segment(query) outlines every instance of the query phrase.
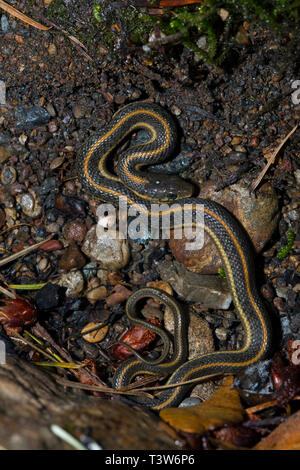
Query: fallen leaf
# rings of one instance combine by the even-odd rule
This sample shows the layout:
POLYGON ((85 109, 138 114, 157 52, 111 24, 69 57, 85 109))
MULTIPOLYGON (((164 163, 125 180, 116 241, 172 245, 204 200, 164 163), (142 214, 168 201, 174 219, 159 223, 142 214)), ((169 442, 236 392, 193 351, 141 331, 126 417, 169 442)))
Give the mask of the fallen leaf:
POLYGON ((112 307, 128 299, 132 292, 124 286, 119 284, 117 284, 113 289, 112 294, 106 298, 106 304, 108 307, 112 307))
POLYGON ((246 427, 241 424, 237 424, 233 425, 227 425, 221 428, 214 431, 214 435, 217 440, 223 443, 228 443, 233 445, 237 447, 250 448, 259 441, 260 437, 258 433, 254 430, 250 428, 246 427))
MULTIPOLYGON (((122 343, 126 344, 136 351, 141 352, 155 339, 156 333, 139 325, 135 325, 128 330, 120 339, 119 341, 122 341, 122 343)), ((122 344, 118 344, 112 349, 111 354, 115 359, 124 360, 132 356, 134 354, 127 348, 122 344)), ((148 322, 156 325, 160 325, 160 321, 156 318, 152 317, 151 319, 148 319, 148 322)))
POLYGON ((284 361, 282 357, 277 354, 274 357, 271 366, 271 375, 275 390, 274 395, 277 403, 283 406, 287 405, 294 397, 300 393, 300 365, 289 365, 284 361))
POLYGON ((91 322, 86 325, 85 326, 81 331, 84 340, 91 343, 96 343, 102 341, 106 335, 108 331, 109 327, 108 325, 101 327, 101 323, 100 323, 91 322))
POLYGON ((282 423, 273 431, 265 438, 260 441, 253 449, 258 450, 300 450, 300 411, 299 411, 289 417, 286 421, 282 423))
POLYGON ((3 326, 7 334, 10 336, 14 334, 14 331, 20 332, 25 325, 29 325, 33 323, 37 318, 37 313, 35 308, 31 302, 24 298, 20 298, 13 299, 1 299, 0 304, 0 322, 3 326))
POLYGON ((239 395, 236 389, 232 388, 233 378, 231 375, 223 384, 219 390, 209 399, 203 403, 192 407, 176 408, 169 408, 163 409, 160 413, 160 417, 170 425, 178 430, 190 433, 203 433, 208 430, 214 429, 230 423, 231 424, 242 422, 244 412, 240 400, 239 395))

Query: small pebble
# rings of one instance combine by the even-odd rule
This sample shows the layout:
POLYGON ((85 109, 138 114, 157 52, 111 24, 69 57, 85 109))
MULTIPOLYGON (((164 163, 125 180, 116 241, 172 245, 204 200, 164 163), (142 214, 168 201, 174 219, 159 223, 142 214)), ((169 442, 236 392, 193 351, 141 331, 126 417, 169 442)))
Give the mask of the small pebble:
POLYGON ((42 210, 41 206, 36 199, 35 194, 32 190, 29 194, 29 192, 24 194, 17 195, 16 198, 17 202, 21 205, 23 213, 28 216, 33 218, 37 218, 41 214, 42 210))
POLYGON ((217 338, 221 341, 225 341, 227 338, 228 333, 226 329, 222 327, 218 328, 215 329, 215 334, 217 338))
POLYGON ((11 157, 13 152, 12 151, 10 148, 8 148, 0 146, 0 163, 3 163, 11 157))
POLYGON ((113 236, 110 230, 105 231, 99 236, 97 236, 97 231, 94 225, 87 234, 82 247, 82 251, 93 260, 98 261, 102 268, 110 270, 117 270, 125 266, 129 259, 129 250, 128 241, 125 239, 119 239, 118 236, 119 232, 115 231, 117 237, 113 236))
POLYGON ((48 52, 50 56, 56 55, 57 53, 57 49, 55 44, 53 43, 51 43, 48 48, 48 52))
POLYGON ((54 106, 53 107, 52 103, 48 103, 46 107, 47 111, 51 117, 55 117, 56 116, 56 112, 54 106))
POLYGON ((246 153, 246 151, 245 147, 244 147, 241 145, 236 145, 234 148, 235 151, 238 152, 246 153))
POLYGON ((16 169, 11 166, 5 166, 2 171, 1 174, 1 181, 4 185, 13 184, 15 183, 17 176, 16 169))
POLYGON ((66 296, 69 297, 75 297, 79 295, 83 290, 84 286, 84 281, 83 276, 81 272, 77 270, 78 271, 72 271, 61 276, 58 282, 59 285, 66 288, 66 296))
MULTIPOLYGON (((49 132, 53 133, 57 132, 58 128, 57 121, 55 120, 49 122, 48 127, 49 132)), ((59 157, 57 158, 61 158, 63 157, 59 157)))
POLYGON ((106 298, 107 296, 107 290, 105 286, 99 286, 90 290, 86 293, 86 297, 89 301, 89 302, 93 304, 98 300, 102 300, 106 298))
POLYGON ((37 292, 35 299, 35 303, 39 310, 44 310, 48 311, 57 307, 61 304, 64 298, 64 290, 58 284, 47 283, 44 287, 37 292))
POLYGON ((72 112, 73 110, 73 114, 76 119, 80 119, 80 118, 84 117, 85 113, 85 107, 77 104, 77 105, 74 106, 72 112))
POLYGON ((65 238, 69 240, 73 240, 79 243, 83 241, 86 235, 87 231, 86 224, 82 222, 78 221, 70 221, 65 224, 63 228, 63 234, 65 238))
POLYGON ((274 306, 276 307, 279 312, 283 312, 287 309, 286 308, 284 300, 281 299, 283 298, 275 297, 273 301, 274 306))
POLYGON ((1 29, 3 33, 7 33, 8 32, 10 28, 8 20, 6 16, 2 14, 1 19, 1 29))
POLYGON ((41 259, 38 263, 38 267, 39 271, 43 272, 44 271, 45 271, 48 266, 48 262, 47 258, 41 258, 41 259))
POLYGON ((81 268, 86 264, 86 260, 84 256, 81 252, 77 245, 72 243, 64 252, 64 253, 62 257, 59 261, 59 267, 64 270, 67 271, 76 268, 80 269, 81 268))
POLYGON ((96 343, 102 341, 108 332, 109 326, 107 325, 101 328, 101 323, 99 323, 89 322, 81 331, 82 334, 91 329, 98 327, 100 327, 100 328, 84 335, 83 338, 86 341, 92 343, 96 343))

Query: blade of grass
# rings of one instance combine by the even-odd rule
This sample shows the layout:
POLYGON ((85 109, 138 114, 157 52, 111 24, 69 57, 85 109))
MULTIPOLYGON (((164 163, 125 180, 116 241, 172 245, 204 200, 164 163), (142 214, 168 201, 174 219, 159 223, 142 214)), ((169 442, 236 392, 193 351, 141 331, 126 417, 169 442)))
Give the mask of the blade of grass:
POLYGON ((79 365, 74 363, 62 362, 42 362, 34 361, 33 363, 36 365, 42 366, 53 367, 63 368, 74 369, 79 369, 83 367, 83 365, 79 365))

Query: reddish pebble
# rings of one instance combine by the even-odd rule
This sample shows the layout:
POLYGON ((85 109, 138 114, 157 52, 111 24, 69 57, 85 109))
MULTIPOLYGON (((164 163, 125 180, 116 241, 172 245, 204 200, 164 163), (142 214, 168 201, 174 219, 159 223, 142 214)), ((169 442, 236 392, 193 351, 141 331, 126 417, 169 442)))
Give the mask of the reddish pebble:
POLYGON ((86 225, 84 223, 76 221, 72 221, 68 223, 63 227, 63 233, 65 237, 69 240, 73 240, 77 242, 82 242, 84 239, 86 235, 87 231, 86 225))
POLYGON ((256 137, 252 137, 249 143, 249 146, 252 147, 258 147, 259 143, 259 139, 256 137))
POLYGON ((36 310, 34 306, 31 302, 24 298, 18 298, 14 299, 1 299, 2 305, 0 309, 0 320, 6 332, 9 336, 13 335, 13 331, 20 332, 24 326, 32 324, 36 320, 37 316, 36 310))
POLYGON ((25 244, 21 243, 17 243, 13 245, 12 250, 13 253, 17 253, 21 251, 25 248, 25 244))
POLYGON ((60 250, 63 248, 63 244, 58 240, 49 240, 49 241, 44 243, 44 244, 39 247, 39 250, 48 251, 53 251, 60 250))
POLYGON ((110 307, 114 306, 128 299, 132 292, 126 288, 126 287, 119 284, 117 284, 114 288, 112 293, 108 298, 107 296, 106 303, 108 307, 110 307))

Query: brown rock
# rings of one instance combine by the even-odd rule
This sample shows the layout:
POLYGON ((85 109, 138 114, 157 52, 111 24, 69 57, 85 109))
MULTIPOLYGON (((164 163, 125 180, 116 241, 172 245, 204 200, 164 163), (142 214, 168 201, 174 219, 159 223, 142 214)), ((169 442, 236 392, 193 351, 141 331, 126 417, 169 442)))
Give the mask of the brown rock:
MULTIPOLYGON (((202 187, 201 198, 207 198, 218 202, 231 212, 240 222, 250 237, 255 248, 256 252, 260 252, 271 236, 277 225, 279 215, 278 198, 272 186, 268 183, 264 184, 255 195, 250 193, 246 183, 235 184, 216 193, 214 184, 209 183, 202 187)), ((190 270, 204 274, 210 274, 217 273, 219 268, 222 266, 222 262, 214 243, 206 233, 204 235, 204 247, 200 250, 185 250, 185 245, 189 241, 184 238, 180 240, 174 239, 174 235, 171 232, 170 248, 175 258, 190 270)))
POLYGON ((76 244, 71 244, 64 252, 64 253, 59 262, 59 266, 60 268, 65 270, 66 271, 76 268, 80 269, 81 268, 86 264, 86 261, 84 256, 79 249, 76 244))
POLYGON ((12 156, 12 150, 8 148, 6 148, 2 146, 0 146, 0 163, 4 163, 7 160, 12 156))
POLYGON ((87 232, 86 225, 83 223, 79 221, 70 221, 65 224, 63 228, 63 234, 65 238, 69 240, 73 240, 77 242, 81 242, 83 241, 85 237, 87 232))
MULTIPOLYGON (((212 332, 207 321, 201 318, 191 310, 189 314, 188 342, 189 346, 189 354, 188 359, 190 360, 200 355, 208 353, 214 352, 214 341, 212 332)), ((190 395, 199 397, 203 400, 207 399, 214 394, 218 387, 218 382, 217 384, 210 380, 198 384, 193 389, 190 395)), ((164 315, 164 320, 165 328, 173 334, 174 329, 173 315, 167 308, 164 315)))
POLYGON ((220 276, 204 275, 191 272, 184 267, 183 265, 175 261, 171 262, 166 260, 158 265, 158 270, 162 279, 168 282, 181 298, 189 302, 194 302, 199 304, 205 308, 215 308, 228 309, 231 303, 232 298, 226 282, 220 276))

